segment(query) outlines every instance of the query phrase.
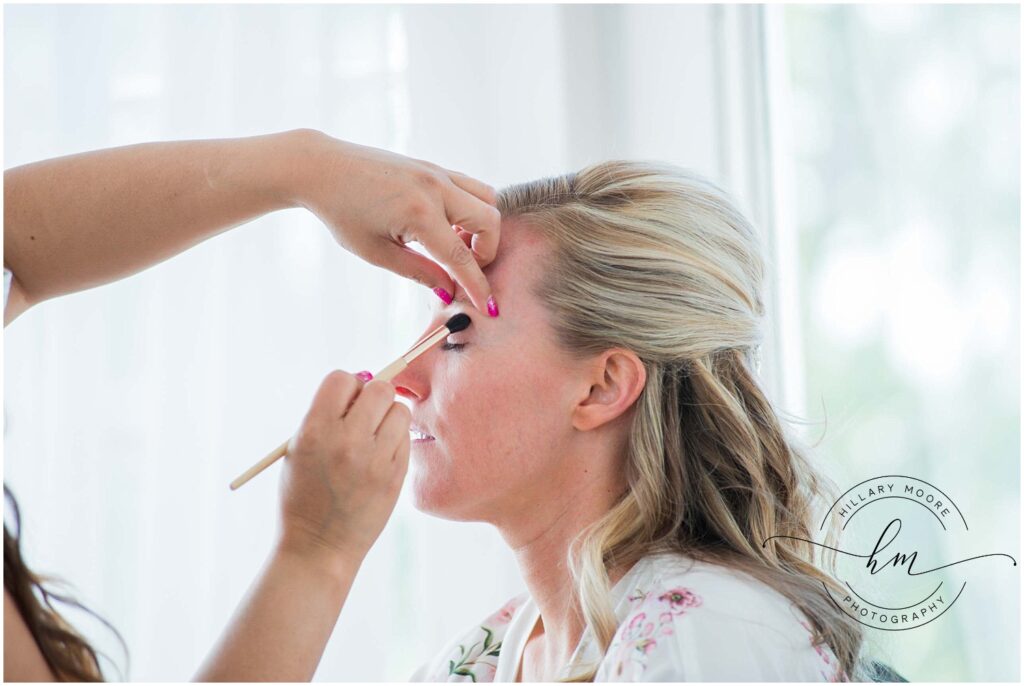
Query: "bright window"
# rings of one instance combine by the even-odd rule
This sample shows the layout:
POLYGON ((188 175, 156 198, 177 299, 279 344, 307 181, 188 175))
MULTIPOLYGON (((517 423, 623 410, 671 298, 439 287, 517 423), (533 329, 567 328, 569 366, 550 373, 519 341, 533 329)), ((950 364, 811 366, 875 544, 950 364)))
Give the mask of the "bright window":
MULTIPOLYGON (((804 384, 802 414, 814 422, 808 434, 824 438, 817 447, 843 489, 875 474, 908 474, 940 484, 963 509, 973 532, 964 549, 943 551, 948 560, 999 551, 1019 558, 1019 228, 1020 224, 1019 55, 1019 7, 1008 5, 793 5, 771 7, 768 21, 778 39, 771 57, 780 62, 773 98, 778 117, 779 202, 795 236, 804 384)), ((896 668, 910 680, 1017 680, 1019 672, 1018 576, 1006 560, 968 562, 968 587, 954 614, 923 628, 882 636, 896 668)))

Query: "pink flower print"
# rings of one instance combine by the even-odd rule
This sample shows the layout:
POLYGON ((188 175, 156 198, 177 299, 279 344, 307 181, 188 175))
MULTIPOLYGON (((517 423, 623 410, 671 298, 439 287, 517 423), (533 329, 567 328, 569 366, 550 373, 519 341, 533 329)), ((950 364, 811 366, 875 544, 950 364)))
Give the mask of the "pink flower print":
POLYGON ((617 677, 621 677, 628 668, 634 668, 638 666, 642 672, 644 665, 644 658, 656 645, 656 641, 649 637, 654 627, 653 623, 646 621, 648 615, 644 612, 639 612, 622 625, 613 644, 609 649, 609 654, 614 655, 613 668, 612 672, 617 677))
POLYGON ((510 622, 516 609, 515 605, 510 603, 510 604, 500 610, 496 618, 496 621, 502 623, 506 623, 510 622))
POLYGON ((487 624, 506 624, 510 622, 521 602, 521 599, 516 598, 511 600, 501 609, 489 618, 488 619, 487 624))
POLYGON ((615 656, 611 672, 617 677, 632 676, 637 677, 645 671, 649 655, 656 650, 662 637, 673 636, 675 619, 689 608, 701 605, 703 600, 689 589, 675 588, 659 595, 639 590, 629 600, 642 602, 640 606, 634 605, 634 614, 623 622, 608 653, 615 656))
POLYGON ((635 634, 640 628, 646 618, 646 613, 642 612, 636 615, 629 624, 625 635, 629 636, 635 634))
POLYGON ((702 598, 688 589, 682 587, 670 590, 660 596, 658 600, 669 604, 671 612, 675 614, 683 614, 688 608, 702 605, 702 598))

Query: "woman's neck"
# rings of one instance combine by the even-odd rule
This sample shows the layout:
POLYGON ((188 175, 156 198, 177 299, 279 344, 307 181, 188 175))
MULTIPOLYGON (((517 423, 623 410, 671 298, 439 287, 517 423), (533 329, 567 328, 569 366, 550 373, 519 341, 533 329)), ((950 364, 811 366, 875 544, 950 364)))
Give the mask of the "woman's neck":
MULTIPOLYGON (((535 646, 531 652, 543 660, 543 673, 553 678, 572 656, 583 634, 586 619, 572 601, 576 593, 568 563, 569 545, 581 530, 606 514, 618 499, 621 491, 591 482, 579 484, 573 492, 564 492, 562 497, 549 499, 547 508, 531 507, 529 519, 522 518, 513 526, 498 526, 501 534, 516 555, 521 574, 542 616, 530 637, 535 646)), ((609 573, 611 586, 615 584, 628 570, 620 568, 609 573)))
POLYGON ((545 673, 552 664, 564 664, 575 649, 583 632, 585 621, 571 601, 575 592, 567 560, 569 542, 579 529, 575 513, 563 512, 537 538, 523 546, 514 549, 523 578, 540 613, 540 618, 532 636, 537 644, 533 653, 544 658, 545 673))

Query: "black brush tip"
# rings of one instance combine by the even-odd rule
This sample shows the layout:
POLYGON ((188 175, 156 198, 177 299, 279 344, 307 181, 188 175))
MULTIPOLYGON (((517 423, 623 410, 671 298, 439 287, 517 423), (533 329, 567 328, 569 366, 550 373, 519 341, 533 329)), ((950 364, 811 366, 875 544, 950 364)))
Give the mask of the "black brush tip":
POLYGON ((458 313, 450 318, 445 325, 451 333, 456 333, 465 329, 471 324, 471 319, 466 313, 458 313))

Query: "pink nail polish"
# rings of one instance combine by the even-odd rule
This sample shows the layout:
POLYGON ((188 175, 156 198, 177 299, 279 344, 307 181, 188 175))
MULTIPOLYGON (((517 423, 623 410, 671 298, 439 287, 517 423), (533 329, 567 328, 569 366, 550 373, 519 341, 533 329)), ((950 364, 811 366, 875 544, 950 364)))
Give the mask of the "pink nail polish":
POLYGON ((433 292, 447 305, 451 304, 452 300, 452 295, 448 293, 446 289, 438 287, 433 289, 433 292))
POLYGON ((487 303, 487 309, 489 316, 493 317, 497 317, 499 315, 499 311, 495 301, 493 295, 488 298, 487 303))
POLYGON ((373 377, 372 373, 368 371, 361 371, 354 375, 365 383, 372 379, 373 377))

